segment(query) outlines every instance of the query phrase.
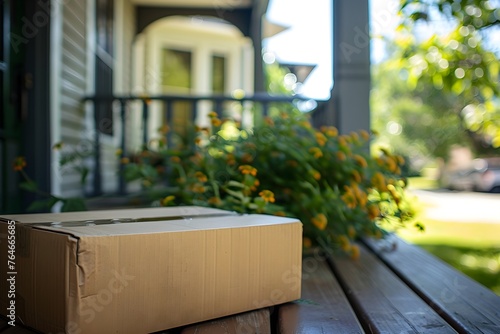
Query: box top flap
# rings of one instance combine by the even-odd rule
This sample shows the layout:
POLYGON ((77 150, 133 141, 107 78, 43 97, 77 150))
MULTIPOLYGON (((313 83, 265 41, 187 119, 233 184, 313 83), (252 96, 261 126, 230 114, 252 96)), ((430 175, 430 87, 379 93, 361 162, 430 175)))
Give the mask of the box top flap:
POLYGON ((113 236, 147 234, 171 232, 181 232, 201 230, 210 230, 232 228, 239 228, 296 223, 301 223, 296 219, 272 216, 268 215, 255 215, 236 215, 178 219, 180 220, 128 222, 115 224, 107 224, 84 226, 63 226, 65 225, 53 226, 48 225, 37 226, 37 228, 70 234, 77 237, 113 236))
POLYGON ((226 214, 231 214, 231 212, 217 209, 193 206, 179 206, 177 207, 166 207, 150 208, 130 209, 91 211, 56 213, 34 214, 24 214, 4 215, 0 217, 0 220, 13 220, 20 223, 39 223, 62 222, 78 221, 122 219, 131 220, 147 220, 148 218, 163 217, 175 217, 226 214))

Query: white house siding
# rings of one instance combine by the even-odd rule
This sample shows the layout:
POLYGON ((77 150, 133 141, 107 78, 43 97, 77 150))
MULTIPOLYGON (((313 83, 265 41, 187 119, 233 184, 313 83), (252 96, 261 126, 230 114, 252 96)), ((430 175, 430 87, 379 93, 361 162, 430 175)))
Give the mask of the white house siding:
MULTIPOLYGON (((56 116, 52 123, 56 134, 53 138, 54 142, 61 141, 65 144, 64 150, 75 149, 82 152, 89 149, 89 143, 86 139, 85 126, 85 114, 81 100, 86 91, 87 81, 87 52, 86 48, 87 40, 87 0, 69 0, 59 7, 59 17, 55 18, 55 23, 62 29, 58 39, 54 40, 52 46, 54 51, 53 55, 60 61, 52 75, 58 75, 57 79, 52 81, 52 89, 56 90, 52 103, 54 103, 52 117, 56 116)), ((55 192, 65 196, 76 196, 81 195, 80 175, 72 169, 67 167, 63 168, 59 167, 56 160, 53 164, 53 176, 56 184, 55 192)), ((58 159, 57 153, 54 159, 58 159)))

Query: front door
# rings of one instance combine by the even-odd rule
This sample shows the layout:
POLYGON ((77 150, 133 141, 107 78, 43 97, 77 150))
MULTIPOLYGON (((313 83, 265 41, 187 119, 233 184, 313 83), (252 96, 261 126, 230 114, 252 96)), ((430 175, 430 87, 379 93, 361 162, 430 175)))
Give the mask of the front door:
POLYGON ((13 213, 24 212, 30 203, 37 199, 33 193, 22 192, 19 186, 23 179, 19 172, 14 171, 12 165, 16 157, 24 157, 27 162, 26 171, 42 191, 50 192, 50 116, 49 105, 50 87, 49 83, 50 17, 50 0, 41 0, 36 2, 29 0, 2 0, 0 4, 0 148, 0 213, 13 213))

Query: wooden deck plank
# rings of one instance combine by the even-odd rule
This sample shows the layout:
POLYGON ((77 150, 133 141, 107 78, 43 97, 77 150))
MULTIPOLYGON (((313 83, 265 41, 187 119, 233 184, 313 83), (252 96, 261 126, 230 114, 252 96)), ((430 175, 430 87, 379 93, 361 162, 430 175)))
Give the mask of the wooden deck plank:
POLYGON ((279 307, 278 314, 278 332, 282 334, 317 333, 364 333, 348 301, 339 284, 333 275, 324 258, 317 256, 310 256, 303 259, 302 282, 302 297, 300 301, 285 304, 279 307))
POLYGON ((456 333, 454 329, 408 287, 384 264, 360 244, 360 256, 358 260, 354 260, 342 255, 334 255, 330 260, 335 273, 346 293, 366 332, 373 333, 456 333))
POLYGON ((444 318, 460 332, 467 333, 500 333, 500 297, 488 289, 417 246, 411 245, 396 237, 392 237, 388 242, 393 242, 394 247, 387 247, 388 241, 365 240, 366 244, 401 278, 444 318))
POLYGON ((262 334, 271 334, 270 315, 269 309, 262 309, 253 311, 205 322, 194 325, 183 329, 182 334, 239 334, 243 333, 262 334))

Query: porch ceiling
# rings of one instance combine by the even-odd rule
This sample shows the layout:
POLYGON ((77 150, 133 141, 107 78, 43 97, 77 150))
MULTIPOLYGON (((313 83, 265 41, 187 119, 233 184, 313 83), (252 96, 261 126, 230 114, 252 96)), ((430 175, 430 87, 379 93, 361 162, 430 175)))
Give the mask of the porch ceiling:
POLYGON ((214 7, 221 8, 247 8, 251 7, 254 0, 132 0, 132 3, 139 6, 171 7, 187 7, 210 8, 214 7))

